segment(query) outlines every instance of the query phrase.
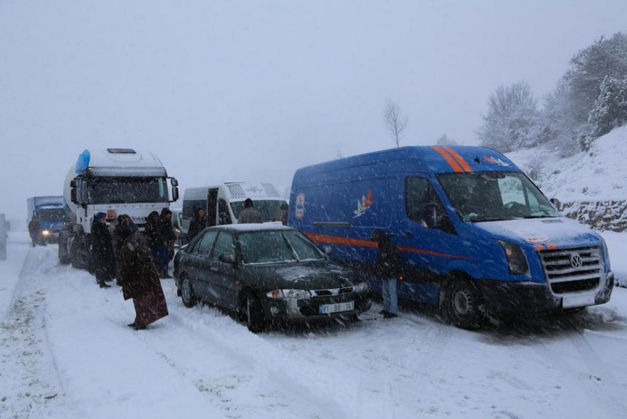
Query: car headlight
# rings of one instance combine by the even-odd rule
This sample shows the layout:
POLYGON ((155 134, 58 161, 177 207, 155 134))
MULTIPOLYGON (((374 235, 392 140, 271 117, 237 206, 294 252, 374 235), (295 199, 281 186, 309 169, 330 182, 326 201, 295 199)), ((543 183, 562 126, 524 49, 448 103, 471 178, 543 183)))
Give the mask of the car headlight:
POLYGON ((525 255, 521 247, 517 244, 505 241, 499 240, 495 240, 500 244, 504 251, 508 262, 509 269, 509 273, 513 275, 522 275, 528 273, 529 269, 527 260, 525 255))
POLYGON ((287 289, 277 289, 279 290, 274 290, 267 293, 267 297, 274 299, 308 299, 311 297, 311 293, 305 290, 287 289))
POLYGON ((353 287, 353 291, 357 293, 361 293, 368 292, 370 289, 370 287, 368 283, 366 282, 361 282, 353 287))
POLYGON ((44 230, 40 233, 44 236, 48 236, 50 235, 50 231, 48 230, 44 230))

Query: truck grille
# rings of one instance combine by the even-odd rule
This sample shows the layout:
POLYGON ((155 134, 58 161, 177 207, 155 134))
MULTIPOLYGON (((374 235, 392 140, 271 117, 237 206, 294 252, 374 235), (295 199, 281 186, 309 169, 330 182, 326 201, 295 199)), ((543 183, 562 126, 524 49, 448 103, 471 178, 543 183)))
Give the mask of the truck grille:
POLYGON ((586 247, 584 248, 549 250, 540 251, 541 259, 547 281, 551 288, 554 294, 562 294, 574 292, 590 290, 596 288, 600 283, 604 270, 600 248, 598 247, 586 247))

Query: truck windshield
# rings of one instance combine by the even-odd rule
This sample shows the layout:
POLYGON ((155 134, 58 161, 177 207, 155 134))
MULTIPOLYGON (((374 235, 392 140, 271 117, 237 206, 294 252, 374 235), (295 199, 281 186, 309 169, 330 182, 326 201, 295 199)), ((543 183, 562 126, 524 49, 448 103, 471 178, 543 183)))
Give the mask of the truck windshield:
POLYGON ((475 222, 509 220, 523 218, 541 218, 557 216, 557 212, 551 203, 542 193, 526 176, 519 172, 476 172, 470 173, 440 174, 438 178, 446 194, 463 222, 475 222))
POLYGON ((87 203, 92 204, 142 203, 168 202, 168 198, 167 187, 165 178, 133 178, 111 177, 109 178, 103 178, 89 179, 86 189, 87 195, 87 203))
POLYGON ((40 221, 56 221, 69 222, 70 220, 69 215, 65 209, 55 209, 49 208, 51 209, 40 209, 39 212, 40 217, 40 221))
MULTIPOLYGON (((262 213, 262 222, 275 221, 281 221, 282 213, 280 207, 286 202, 283 200, 255 200, 254 203, 254 208, 262 213)), ((236 218, 239 218, 239 214, 244 208, 244 200, 239 202, 231 202, 231 206, 234 214, 236 218)))

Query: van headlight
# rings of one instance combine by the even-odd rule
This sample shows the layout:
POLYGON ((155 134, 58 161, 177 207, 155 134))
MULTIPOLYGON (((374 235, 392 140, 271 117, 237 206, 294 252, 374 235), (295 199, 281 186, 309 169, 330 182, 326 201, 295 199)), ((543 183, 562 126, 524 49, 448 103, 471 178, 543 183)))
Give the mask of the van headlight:
POLYGON ((289 289, 277 289, 279 290, 274 290, 267 293, 267 297, 274 299, 311 299, 311 293, 305 290, 289 289))
POLYGON ((362 282, 354 286, 353 291, 357 293, 361 293, 368 292, 370 289, 370 287, 368 283, 366 282, 362 282))
POLYGON ((525 255, 521 247, 517 244, 505 241, 499 240, 495 240, 500 244, 504 251, 508 262, 509 269, 509 273, 513 275, 520 275, 527 274, 529 270, 528 263, 525 255))
POLYGON ((600 235, 599 236, 602 242, 604 258, 605 258, 605 263, 608 271, 609 270, 611 269, 610 257, 609 254, 609 250, 606 242, 604 238, 600 235))
POLYGON ((40 233, 44 236, 48 236, 50 235, 50 231, 48 230, 44 230, 40 233))

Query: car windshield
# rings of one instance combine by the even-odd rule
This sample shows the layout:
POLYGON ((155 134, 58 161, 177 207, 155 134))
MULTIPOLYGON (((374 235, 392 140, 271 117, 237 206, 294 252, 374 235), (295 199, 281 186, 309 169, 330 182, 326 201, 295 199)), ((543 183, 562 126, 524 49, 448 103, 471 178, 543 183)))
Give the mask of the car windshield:
POLYGON ((70 218, 68 212, 64 209, 41 209, 39 212, 41 221, 56 221, 69 222, 70 218))
MULTIPOLYGON (((280 221, 282 216, 281 207, 282 204, 286 204, 284 200, 255 200, 254 203, 254 208, 262 213, 262 222, 275 221, 280 221)), ((234 214, 236 218, 240 218, 239 217, 240 212, 244 210, 244 200, 239 202, 231 202, 231 206, 234 214)))
POLYGON ((168 198, 167 187, 165 178, 132 178, 110 177, 104 178, 90 179, 87 184, 87 202, 91 204, 139 203, 167 202, 168 198))
POLYGON ((306 260, 317 260, 324 259, 324 255, 304 236, 300 232, 288 230, 289 231, 265 231, 246 233, 240 234, 238 238, 242 256, 243 263, 248 264, 296 262, 306 260))
POLYGON ((445 192, 461 219, 465 222, 475 222, 509 220, 523 218, 541 218, 557 216, 557 211, 550 202, 534 184, 522 172, 477 172, 473 173, 459 173, 438 175, 439 180, 445 192))

